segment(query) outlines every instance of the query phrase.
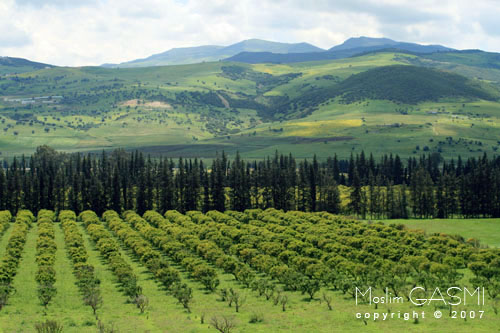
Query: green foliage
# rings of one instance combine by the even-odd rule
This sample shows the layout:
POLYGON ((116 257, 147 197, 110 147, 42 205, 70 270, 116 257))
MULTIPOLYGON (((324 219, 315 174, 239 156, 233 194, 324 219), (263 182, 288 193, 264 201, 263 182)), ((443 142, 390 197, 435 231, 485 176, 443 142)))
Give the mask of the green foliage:
POLYGON ((191 312, 190 304, 193 298, 193 293, 192 289, 186 284, 176 283, 172 285, 171 290, 172 294, 185 309, 189 312, 191 312))
POLYGON ((301 282, 300 289, 303 293, 307 293, 312 301, 312 298, 313 300, 315 294, 320 290, 320 285, 319 281, 314 279, 304 278, 301 282))
POLYGON ((54 320, 45 320, 47 321, 35 324, 35 329, 37 333, 59 333, 63 332, 63 325, 58 322, 54 320))
MULTIPOLYGON (((137 257, 137 262, 128 260, 134 268, 144 266, 152 273, 139 277, 145 292, 140 291, 133 300, 133 305, 127 304, 110 278, 112 273, 116 276, 129 276, 130 271, 122 261, 129 252, 120 251, 122 256, 109 254, 104 264, 110 269, 100 273, 107 278, 102 282, 95 277, 95 267, 82 260, 81 251, 71 250, 83 247, 75 214, 65 211, 60 213, 58 218, 63 231, 68 256, 74 259, 74 273, 85 304, 106 321, 114 314, 132 313, 126 320, 140 328, 148 318, 148 327, 156 328, 155 320, 165 321, 165 312, 147 304, 170 304, 169 313, 184 308, 197 316, 201 313, 208 316, 230 310, 240 311, 241 329, 253 329, 248 322, 259 323, 265 312, 265 324, 261 329, 281 330, 301 323, 301 329, 312 331, 326 331, 324 327, 302 322, 304 318, 324 318, 327 310, 333 322, 358 308, 341 293, 352 296, 355 286, 362 290, 372 285, 376 294, 384 292, 386 286, 393 295, 406 295, 416 284, 432 291, 437 286, 444 290, 453 285, 484 286, 488 304, 495 306, 499 293, 499 253, 497 248, 481 248, 461 237, 436 233, 429 235, 396 225, 389 226, 379 222, 366 222, 323 212, 311 213, 271 209, 242 212, 181 213, 169 211, 164 219, 159 213, 149 212, 142 218, 130 210, 123 214, 124 220, 115 212, 105 212, 103 222, 87 224, 97 236, 103 235, 101 225, 109 236, 111 230, 120 241, 118 246, 127 247, 137 257), (243 266, 255 276, 246 292, 246 285, 227 274, 220 273, 225 266, 212 264, 219 261, 219 257, 233 257, 234 273, 243 266), (210 275, 210 268, 219 273, 221 282, 217 296, 201 291, 202 282, 198 276, 210 275), (176 310, 171 296, 150 294, 149 290, 161 291, 153 281, 148 282, 150 275, 167 286, 167 293, 175 298, 180 305, 176 310), (186 269, 181 274, 173 267, 167 266, 163 254, 177 258, 186 269), (119 305, 115 307, 108 304, 109 290, 102 291, 103 286, 112 289, 119 305), (315 301, 307 301, 294 290, 302 291, 315 301), (189 279, 180 281, 181 275, 189 279), (224 303, 214 302, 216 297, 224 303)), ((36 251, 54 249, 45 238, 50 238, 50 228, 55 224, 46 217, 39 217, 38 224, 40 246, 33 246, 33 258, 36 251)), ((46 295, 49 300, 48 318, 52 318, 51 311, 60 311, 51 290, 39 288, 41 304, 46 295)), ((85 325, 93 325, 94 321, 75 320, 75 326, 68 324, 67 317, 60 317, 66 331, 83 330, 85 325)), ((391 311, 410 311, 414 308, 406 303, 390 306, 391 311)), ((48 268, 43 270, 40 281, 51 281, 52 271, 48 268)), ((3 293, 0 287, 0 305, 7 303, 2 301, 2 294, 13 295, 11 284, 3 293)), ((478 327, 495 327, 493 320, 477 323, 478 327)), ((18 318, 23 315, 9 309, 7 316, 18 318)), ((21 217, 10 232, 25 225, 21 217)), ((22 260, 22 265, 38 265, 39 262, 22 260)), ((421 320, 418 327, 428 328, 429 323, 421 320)), ((391 328, 404 327, 397 322, 391 323, 391 328)), ((92 260, 97 261, 99 256, 91 251, 92 260)), ((192 323, 179 325, 198 325, 199 319, 192 323)), ((34 301, 38 312, 42 305, 34 301)), ((116 321, 121 330, 124 321, 116 321)), ((29 238, 30 244, 36 245, 34 238, 29 238)), ((130 283, 132 291, 139 284, 130 283)))
MULTIPOLYGON (((101 254, 107 261, 111 269, 121 285, 125 294, 133 300, 134 300, 140 295, 142 288, 137 283, 137 278, 133 271, 132 267, 124 260, 120 253, 119 246, 110 234, 100 222, 96 216, 90 213, 85 212, 79 215, 83 222, 87 226, 87 230, 91 238, 95 243, 97 248, 101 254)), ((108 213, 103 217, 108 219, 112 216, 116 216, 116 214, 108 213)))
POLYGON ((35 278, 38 284, 38 297, 41 303, 46 308, 57 293, 54 283, 56 282, 56 272, 54 268, 56 249, 57 251, 57 246, 55 242, 55 236, 53 223, 55 218, 55 214, 53 211, 45 210, 40 210, 38 213, 38 218, 37 222, 38 226, 38 237, 36 246, 37 252, 36 260, 38 265, 38 269, 35 278))
POLYGON ((479 88, 474 86, 472 82, 459 75, 415 66, 399 66, 395 66, 381 67, 373 69, 351 76, 340 84, 336 90, 345 102, 350 103, 361 100, 368 99, 374 99, 387 100, 409 104, 416 104, 423 101, 437 101, 441 98, 450 97, 459 97, 491 100, 495 98, 479 88))
POLYGON ((149 304, 149 300, 146 296, 141 294, 136 297, 134 303, 135 301, 136 306, 139 308, 141 313, 144 313, 147 308, 148 308, 149 304))
POLYGON ((2 235, 5 230, 9 227, 9 224, 12 219, 12 215, 11 215, 10 211, 0 211, 0 235, 2 235))
MULTIPOLYGON (((191 237, 187 234, 176 233, 178 240, 185 243, 173 242, 172 233, 177 231, 168 228, 166 220, 157 213, 150 211, 143 215, 149 222, 132 212, 124 212, 125 220, 133 226, 144 238, 153 243, 156 247, 161 249, 188 270, 190 276, 203 284, 207 290, 214 292, 219 284, 216 271, 201 260, 192 252, 200 246, 199 238, 191 237), (149 223, 158 226, 159 228, 152 227, 149 223)), ((174 282, 175 275, 167 270, 164 270, 156 273, 157 277, 165 281, 164 284, 171 286, 174 282)), ((149 261, 148 256, 159 257, 158 252, 153 249, 143 250, 142 260, 149 261)), ((114 225, 118 229, 123 223, 117 222, 110 225, 111 229, 114 225)), ((129 234, 138 234, 130 228, 129 234)), ((144 244, 144 249, 146 249, 149 245, 144 244)), ((175 215, 171 211, 170 216, 175 215)))
MULTIPOLYGON (((95 316, 97 310, 102 304, 102 298, 100 288, 100 281, 96 276, 94 266, 87 263, 88 255, 84 243, 82 235, 78 229, 76 222, 76 215, 74 212, 65 210, 60 212, 59 217, 63 230, 68 253, 73 262, 74 272, 77 281, 77 285, 81 293, 84 304, 91 307, 95 316)), ((91 219, 96 215, 92 212, 86 212, 80 217, 91 219)))
POLYGON ((264 322, 264 317, 263 313, 252 313, 249 323, 259 323, 264 322))
MULTIPOLYGON (((12 281, 16 274, 19 263, 26 240, 27 234, 32 223, 35 218, 31 212, 24 210, 20 210, 16 215, 16 217, 13 230, 10 236, 5 253, 0 264, 0 310, 8 303, 8 299, 10 295, 15 292, 15 290, 12 285, 12 281)), ((3 213, 4 219, 10 215, 3 213)))

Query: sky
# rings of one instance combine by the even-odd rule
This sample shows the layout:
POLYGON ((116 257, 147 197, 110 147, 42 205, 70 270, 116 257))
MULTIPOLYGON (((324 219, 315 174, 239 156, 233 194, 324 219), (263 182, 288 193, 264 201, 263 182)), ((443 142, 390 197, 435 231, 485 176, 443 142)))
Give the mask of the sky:
POLYGON ((500 53, 500 8, 498 0, 283 0, 62 0, 0 0, 0 56, 22 57, 35 61, 64 66, 99 65, 105 63, 118 63, 144 57, 163 52, 172 48, 205 45, 229 45, 245 39, 256 38, 284 42, 307 42, 323 48, 329 48, 351 37, 365 36, 374 37, 387 37, 395 40, 428 44, 439 44, 458 49, 481 49, 500 53))

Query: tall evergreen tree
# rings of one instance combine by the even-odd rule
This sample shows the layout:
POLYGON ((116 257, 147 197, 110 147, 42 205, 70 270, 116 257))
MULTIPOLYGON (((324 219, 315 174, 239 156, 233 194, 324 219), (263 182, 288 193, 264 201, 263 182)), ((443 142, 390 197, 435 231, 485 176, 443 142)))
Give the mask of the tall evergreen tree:
POLYGON ((363 195, 362 190, 361 181, 356 166, 353 170, 351 190, 349 198, 350 200, 348 207, 350 212, 357 215, 361 215, 362 211, 364 210, 363 203, 363 195))

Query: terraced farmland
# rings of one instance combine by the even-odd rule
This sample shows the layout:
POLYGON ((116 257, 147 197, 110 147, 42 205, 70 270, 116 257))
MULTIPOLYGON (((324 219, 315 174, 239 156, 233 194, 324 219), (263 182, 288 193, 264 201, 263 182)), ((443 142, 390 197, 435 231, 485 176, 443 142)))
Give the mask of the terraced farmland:
POLYGON ((393 330, 406 331, 437 330, 444 325, 458 331, 497 331, 500 323, 497 312, 500 289, 500 249, 480 247, 476 240, 441 234, 426 235, 422 232, 409 231, 400 225, 363 222, 326 213, 269 210, 187 212, 167 211, 164 215, 151 210, 141 216, 132 211, 123 212, 107 211, 100 217, 90 210, 77 215, 71 211, 53 212, 45 209, 35 214, 21 209, 14 218, 8 211, 0 212, 0 329, 5 332, 34 331, 36 326, 51 320, 62 326, 64 332, 116 331, 125 332, 306 332, 384 331, 393 330), (448 288, 456 286, 471 290, 484 286, 484 304, 477 305, 477 293, 456 305, 450 305, 460 293, 447 293, 448 288), (436 299, 435 287, 444 292, 442 298, 417 307, 406 297, 416 285, 428 289, 418 297, 436 299), (402 296, 403 302, 381 303, 358 294, 355 290, 366 292, 371 286, 374 296, 383 297, 386 291, 392 296, 402 296), (404 313, 425 312, 425 317, 405 319, 404 313), (374 314, 393 314, 392 318, 373 320, 374 314), (439 319, 433 317, 434 311, 442 311, 443 317, 439 319))

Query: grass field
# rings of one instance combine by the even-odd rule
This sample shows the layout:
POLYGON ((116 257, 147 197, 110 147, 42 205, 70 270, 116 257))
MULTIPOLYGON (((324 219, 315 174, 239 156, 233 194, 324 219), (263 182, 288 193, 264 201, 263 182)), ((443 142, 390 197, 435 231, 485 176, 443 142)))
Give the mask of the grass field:
POLYGON ((403 220, 383 220, 384 223, 389 224, 403 224, 410 229, 418 229, 423 230, 427 233, 443 233, 451 235, 460 235, 466 239, 473 238, 479 240, 481 244, 487 245, 491 247, 495 247, 500 248, 500 219, 411 219, 403 220))
MULTIPOLYGON (((123 243, 119 242, 121 255, 132 268, 145 295, 149 298, 150 305, 145 314, 140 314, 137 308, 127 300, 116 281, 115 277, 89 237, 82 223, 78 226, 84 237, 84 244, 89 254, 88 262, 94 266, 101 283, 103 306, 98 311, 99 318, 108 328, 113 327, 116 332, 217 332, 209 323, 213 315, 226 315, 236 323, 235 332, 394 332, 444 332, 500 332, 500 317, 494 314, 487 299, 487 305, 483 307, 471 305, 454 307, 459 311, 470 311, 485 310, 484 319, 454 319, 447 316, 448 307, 430 307, 418 308, 407 303, 381 305, 377 308, 366 304, 356 305, 353 297, 323 287, 312 301, 299 292, 285 291, 290 300, 284 313, 280 306, 238 283, 233 276, 214 266, 220 280, 219 288, 234 288, 242 292, 246 299, 238 314, 225 302, 221 302, 217 294, 207 292, 200 283, 192 279, 183 268, 166 257, 170 265, 181 273, 181 277, 195 292, 190 314, 161 286, 154 280, 152 275, 123 243), (382 321, 356 319, 356 313, 392 312, 397 313, 426 310, 427 318, 418 320, 398 318, 382 321), (329 311, 325 303, 320 300, 322 291, 333 296, 333 310, 329 311), (437 309, 446 314, 439 320, 432 318, 432 313, 437 309), (262 318, 263 322, 249 323, 255 314, 262 318)), ((55 267, 57 274, 56 286, 58 293, 46 311, 39 303, 36 293, 37 284, 34 280, 37 265, 35 261, 37 229, 36 223, 29 232, 21 263, 13 283, 17 291, 9 300, 9 304, 0 311, 0 332, 34 332, 34 324, 48 318, 57 320, 64 325, 64 332, 96 332, 96 322, 91 309, 82 303, 72 272, 72 264, 67 255, 61 226, 55 222, 55 239, 57 246, 55 267)), ((430 233, 439 232, 459 234, 465 237, 476 237, 484 244, 495 246, 500 245, 500 237, 497 231, 500 219, 478 220, 427 220, 385 221, 385 223, 403 223, 410 228, 420 228, 430 233)), ((0 240, 0 257, 2 255, 13 227, 9 227, 0 240)), ((464 271, 465 277, 458 283, 468 285, 469 272, 464 271)), ((261 273, 256 272, 258 277, 264 277, 261 273)))

